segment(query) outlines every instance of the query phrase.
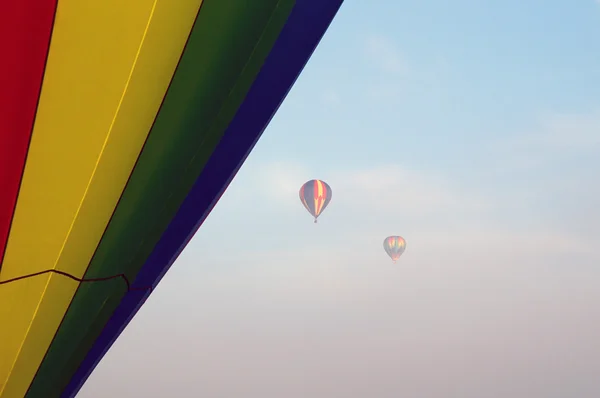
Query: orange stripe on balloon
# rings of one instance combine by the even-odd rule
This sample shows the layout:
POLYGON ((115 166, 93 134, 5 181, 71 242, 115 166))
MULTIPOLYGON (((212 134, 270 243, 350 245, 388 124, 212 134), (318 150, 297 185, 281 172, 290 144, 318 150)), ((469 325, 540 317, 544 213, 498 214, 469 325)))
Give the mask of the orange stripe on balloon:
POLYGON ((3 0, 0 4, 0 174, 0 267, 4 253, 20 185, 40 94, 43 77, 57 3, 57 0, 3 0))

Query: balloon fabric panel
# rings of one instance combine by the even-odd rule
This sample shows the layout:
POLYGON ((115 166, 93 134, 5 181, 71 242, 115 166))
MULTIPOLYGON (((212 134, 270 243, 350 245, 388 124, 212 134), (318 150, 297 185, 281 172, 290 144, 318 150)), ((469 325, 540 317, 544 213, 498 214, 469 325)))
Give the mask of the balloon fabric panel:
MULTIPOLYGON (((204 220, 220 197, 247 156, 275 112, 334 17, 341 4, 342 0, 298 0, 283 30, 239 110, 184 202, 137 276, 134 285, 137 289, 149 285, 156 286, 204 220)), ((94 368, 145 301, 149 291, 129 291, 111 317, 64 392, 63 397, 74 397, 94 368)))
MULTIPOLYGON (((0 276, 1 280, 49 269, 58 269, 78 277, 82 277, 124 189, 174 71, 191 27, 199 2, 178 2, 146 0, 127 2, 108 0, 102 2, 61 0, 58 6, 36 119, 21 187, 0 276), (35 242, 35 250, 31 250, 31 242, 35 242)), ((1 397, 24 396, 46 352, 79 284, 67 278, 45 275, 2 286, 0 290, 0 311, 2 351, 0 378, 4 383, 1 397)))
MULTIPOLYGON (((268 0, 255 4, 226 0, 132 0, 128 2, 81 0, 38 0, 5 0, 0 7, 1 56, 12 50, 11 61, 0 64, 2 110, 0 128, 0 180, 4 190, 0 199, 0 397, 73 397, 96 364, 142 304, 169 267, 222 194, 294 82, 341 5, 342 0, 268 0)), ((322 181, 314 183, 313 207, 318 218, 331 199, 331 188, 322 181)))
POLYGON ((54 18, 57 0, 4 0, 0 6, 0 80, 0 186, 2 191, 0 197, 0 269, 20 183, 38 102, 54 18))
MULTIPOLYGON (((86 273, 86 279, 124 272, 131 281, 143 265, 181 204, 243 100, 286 20, 293 5, 292 1, 271 0, 260 2, 260 6, 235 0, 204 0, 181 61, 139 160, 107 229, 86 273), (253 18, 247 18, 251 9, 253 18)), ((57 394, 64 388, 127 291, 116 281, 102 284, 81 284, 27 396, 32 397, 57 394)))

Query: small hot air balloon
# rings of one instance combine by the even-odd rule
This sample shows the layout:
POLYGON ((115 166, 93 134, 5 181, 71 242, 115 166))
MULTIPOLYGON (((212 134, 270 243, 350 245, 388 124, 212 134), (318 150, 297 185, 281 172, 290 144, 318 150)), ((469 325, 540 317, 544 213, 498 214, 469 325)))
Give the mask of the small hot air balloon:
POLYGON ((406 241, 400 236, 390 236, 384 239, 383 245, 385 252, 390 256, 394 263, 398 260, 405 250, 406 246, 406 241))
POLYGON ((300 189, 299 194, 300 199, 303 205, 314 218, 314 223, 317 223, 317 219, 329 203, 332 197, 332 191, 330 186, 322 180, 310 180, 303 185, 300 189))

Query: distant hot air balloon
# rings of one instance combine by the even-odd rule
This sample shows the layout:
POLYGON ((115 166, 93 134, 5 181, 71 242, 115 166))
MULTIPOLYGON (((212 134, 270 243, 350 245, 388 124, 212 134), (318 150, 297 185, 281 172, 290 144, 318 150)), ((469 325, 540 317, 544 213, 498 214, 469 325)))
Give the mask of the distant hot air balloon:
POLYGON ((303 185, 300 189, 299 194, 300 199, 303 205, 314 218, 314 223, 317 223, 317 219, 329 203, 332 197, 332 191, 330 186, 322 180, 310 180, 303 185))
POLYGON ((398 260, 405 250, 406 246, 406 241, 400 236, 390 236, 384 239, 383 245, 385 252, 390 256, 394 263, 398 260))

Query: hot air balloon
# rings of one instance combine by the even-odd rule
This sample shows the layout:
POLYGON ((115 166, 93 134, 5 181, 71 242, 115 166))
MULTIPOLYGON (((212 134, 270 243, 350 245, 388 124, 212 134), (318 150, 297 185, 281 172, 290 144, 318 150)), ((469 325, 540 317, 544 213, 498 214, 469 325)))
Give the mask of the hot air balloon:
POLYGON ((384 239, 383 245, 385 252, 388 254, 395 264, 397 260, 398 260, 405 250, 406 246, 405 240, 400 236, 389 236, 384 239))
POLYGON ((311 55, 341 5, 342 0, 264 0, 251 2, 234 0, 4 0, 0 6, 0 46, 2 50, 0 106, 0 398, 74 397, 84 382, 151 293, 210 212, 246 158, 311 55))
POLYGON ((299 193, 300 200, 309 213, 314 217, 314 223, 317 223, 317 219, 328 205, 332 197, 332 190, 328 184, 321 180, 310 180, 301 186, 299 193))

